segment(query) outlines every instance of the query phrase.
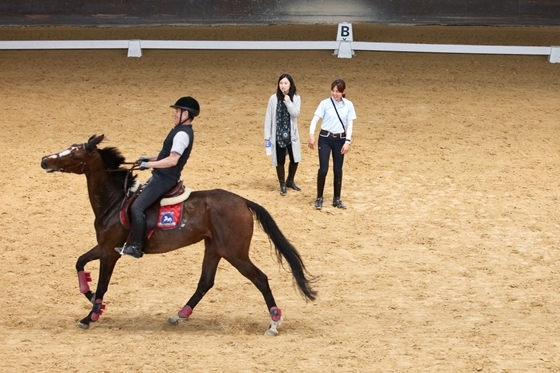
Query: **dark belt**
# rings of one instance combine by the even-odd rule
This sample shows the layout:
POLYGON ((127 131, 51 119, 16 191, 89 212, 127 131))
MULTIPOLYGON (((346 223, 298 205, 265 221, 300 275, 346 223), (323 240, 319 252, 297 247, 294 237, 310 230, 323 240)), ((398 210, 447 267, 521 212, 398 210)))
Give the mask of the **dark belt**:
POLYGON ((344 138, 346 137, 346 133, 345 132, 341 133, 332 133, 328 131, 324 130, 321 130, 320 133, 321 136, 325 137, 340 138, 344 138))

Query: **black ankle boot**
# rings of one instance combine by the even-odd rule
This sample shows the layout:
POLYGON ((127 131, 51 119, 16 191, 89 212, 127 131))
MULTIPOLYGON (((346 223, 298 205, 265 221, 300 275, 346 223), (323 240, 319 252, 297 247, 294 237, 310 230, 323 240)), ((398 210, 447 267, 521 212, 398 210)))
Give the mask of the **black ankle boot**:
POLYGON ((295 184, 293 180, 287 179, 286 184, 287 187, 292 188, 292 189, 297 191, 301 191, 301 188, 300 188, 295 184))
POLYGON ((340 198, 335 198, 334 197, 332 206, 341 209, 346 209, 347 207, 341 202, 340 198))
POLYGON ((322 198, 324 190, 326 175, 328 174, 324 173, 323 173, 319 170, 318 169, 317 178, 317 196, 321 196, 321 205, 322 207, 322 202, 323 198, 322 198))
POLYGON ((142 257, 143 255, 143 251, 141 245, 137 244, 134 244, 126 245, 121 248, 116 248, 114 249, 122 255, 128 255, 138 259, 142 257))
POLYGON ((280 194, 281 196, 285 196, 287 192, 286 189, 286 185, 288 185, 284 182, 280 182, 280 194))
POLYGON ((143 255, 143 247, 145 240, 145 217, 143 213, 136 213, 138 214, 131 213, 131 231, 127 240, 123 247, 116 247, 115 251, 119 252, 122 255, 129 255, 135 258, 141 258, 143 255))
POLYGON ((278 165, 280 166, 276 166, 276 170, 278 179, 280 186, 280 195, 284 196, 285 194, 286 196, 286 190, 285 173, 285 169, 283 165, 278 165))
POLYGON ((295 184, 294 179, 298 166, 298 163, 290 163, 289 165, 289 169, 288 176, 286 182, 286 186, 293 189, 297 191, 301 191, 301 188, 300 188, 295 184))
POLYGON ((342 171, 341 171, 337 173, 334 173, 334 194, 333 203, 332 205, 337 208, 344 209, 346 209, 346 206, 341 202, 340 198, 341 194, 342 178, 342 171))
POLYGON ((321 210, 322 208, 323 202, 323 198, 321 197, 317 197, 316 201, 315 202, 314 206, 317 210, 321 210))

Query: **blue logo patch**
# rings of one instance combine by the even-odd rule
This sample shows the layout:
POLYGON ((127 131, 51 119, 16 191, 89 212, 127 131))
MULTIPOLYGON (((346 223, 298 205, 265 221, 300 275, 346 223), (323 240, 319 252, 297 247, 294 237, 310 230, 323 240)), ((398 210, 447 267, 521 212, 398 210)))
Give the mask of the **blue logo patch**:
POLYGON ((160 219, 159 226, 167 227, 176 225, 175 224, 174 217, 174 213, 172 212, 166 212, 162 214, 161 213, 160 219))

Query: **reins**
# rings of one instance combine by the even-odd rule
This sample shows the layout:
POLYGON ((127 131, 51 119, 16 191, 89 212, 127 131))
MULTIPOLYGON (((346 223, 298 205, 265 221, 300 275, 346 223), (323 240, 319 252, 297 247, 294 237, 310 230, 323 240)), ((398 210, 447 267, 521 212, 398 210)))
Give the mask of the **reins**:
POLYGON ((128 179, 134 170, 139 169, 139 165, 135 162, 124 162, 121 164, 126 165, 133 165, 128 169, 108 169, 104 171, 108 172, 112 172, 127 171, 127 172, 124 184, 124 192, 125 196, 127 195, 127 191, 128 179))
MULTIPOLYGON (((131 169, 125 169, 130 172, 131 172, 134 170, 139 169, 139 165, 135 162, 124 162, 121 164, 126 165, 131 165, 133 166, 129 168, 131 169)), ((117 169, 110 169, 104 170, 107 172, 117 172, 125 170, 121 168, 117 169)))

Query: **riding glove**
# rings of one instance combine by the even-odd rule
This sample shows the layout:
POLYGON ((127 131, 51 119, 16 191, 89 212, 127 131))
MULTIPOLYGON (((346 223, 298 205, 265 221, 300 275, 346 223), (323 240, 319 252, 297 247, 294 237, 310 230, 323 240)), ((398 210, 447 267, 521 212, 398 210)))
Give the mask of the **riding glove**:
POLYGON ((140 156, 136 162, 138 164, 140 164, 142 162, 147 162, 151 159, 150 158, 149 156, 141 156, 141 158, 140 156))
POLYGON ((139 168, 141 170, 145 170, 150 168, 151 167, 147 164, 149 163, 144 161, 140 163, 139 168))

